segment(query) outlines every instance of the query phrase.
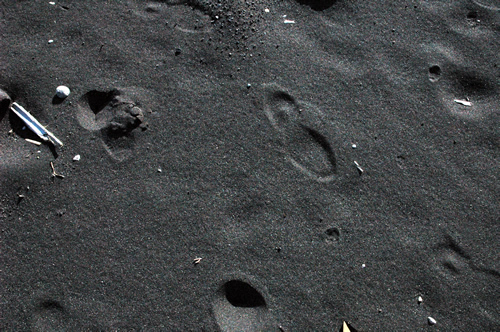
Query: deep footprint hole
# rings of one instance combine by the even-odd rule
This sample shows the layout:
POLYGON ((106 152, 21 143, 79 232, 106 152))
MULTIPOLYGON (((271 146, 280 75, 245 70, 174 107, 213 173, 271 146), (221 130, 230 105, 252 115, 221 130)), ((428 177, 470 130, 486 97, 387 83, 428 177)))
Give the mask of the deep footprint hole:
POLYGON ((434 65, 429 68, 429 72, 430 74, 438 76, 441 75, 441 69, 438 65, 434 65))
POLYGON ((247 283, 237 280, 233 280, 226 283, 223 287, 226 298, 230 304, 236 307, 244 307, 248 308, 263 307, 267 305, 262 295, 254 288, 247 283))
POLYGON ((93 90, 85 94, 85 98, 87 101, 91 110, 92 110, 94 114, 98 114, 102 110, 113 100, 113 98, 120 94, 117 89, 106 92, 93 90))

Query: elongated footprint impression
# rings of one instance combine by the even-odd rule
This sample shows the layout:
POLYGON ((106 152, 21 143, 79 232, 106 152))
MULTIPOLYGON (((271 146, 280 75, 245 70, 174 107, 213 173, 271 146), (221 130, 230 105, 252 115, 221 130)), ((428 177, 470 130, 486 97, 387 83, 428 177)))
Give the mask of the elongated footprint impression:
POLYGON ((317 107, 308 103, 298 101, 290 94, 276 84, 265 85, 265 92, 264 109, 265 113, 276 132, 285 149, 291 163, 302 172, 308 176, 320 182, 329 182, 336 178, 337 168, 337 163, 334 151, 328 139, 321 131, 321 114, 317 107))

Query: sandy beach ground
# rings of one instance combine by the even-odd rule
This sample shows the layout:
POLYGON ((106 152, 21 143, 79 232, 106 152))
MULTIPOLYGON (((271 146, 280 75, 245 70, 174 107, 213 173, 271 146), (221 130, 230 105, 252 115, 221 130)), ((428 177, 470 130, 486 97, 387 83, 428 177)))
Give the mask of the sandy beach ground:
POLYGON ((500 2, 496 0, 423 1, 289 0, 41 1, 0 1, 0 280, 0 330, 9 331, 338 331, 345 320, 357 331, 500 331, 499 159, 500 127, 500 2), (40 140, 8 107, 16 101, 65 144, 61 147, 27 141, 40 140), (54 96, 59 85, 69 86, 72 94, 63 99, 54 96))

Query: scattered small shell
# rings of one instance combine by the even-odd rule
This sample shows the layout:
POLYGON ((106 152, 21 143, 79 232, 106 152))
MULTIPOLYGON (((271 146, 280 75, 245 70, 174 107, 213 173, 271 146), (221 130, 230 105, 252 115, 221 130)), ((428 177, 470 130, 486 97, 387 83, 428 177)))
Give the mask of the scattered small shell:
POLYGON ((56 95, 57 97, 62 99, 67 98, 70 94, 70 89, 66 86, 61 85, 56 88, 56 95))
POLYGON ((289 20, 285 19, 284 22, 286 24, 294 24, 297 23, 293 20, 289 20))
POLYGON ((357 147, 357 145, 356 144, 352 144, 352 149, 356 149, 357 147))
POLYGON ((55 5, 57 3, 53 2, 49 2, 50 5, 55 5))
POLYGON ((423 299, 420 295, 417 299, 418 304, 421 304, 423 301, 423 299))
POLYGON ((162 171, 161 167, 160 169, 159 167, 157 170, 158 173, 161 173, 162 171))
POLYGON ((263 10, 267 13, 268 13, 271 11, 267 8, 266 8, 263 10))
POLYGON ((73 158, 73 161, 80 161, 81 157, 79 154, 77 156, 76 154, 73 158))
POLYGON ((47 41, 49 42, 48 43, 50 44, 54 42, 55 41, 51 39, 47 41))
POLYGON ((362 264, 361 267, 364 268, 366 267, 366 264, 362 264))
POLYGON ((427 319, 428 320, 428 324, 431 325, 435 325, 437 322, 434 318, 429 316, 427 319))

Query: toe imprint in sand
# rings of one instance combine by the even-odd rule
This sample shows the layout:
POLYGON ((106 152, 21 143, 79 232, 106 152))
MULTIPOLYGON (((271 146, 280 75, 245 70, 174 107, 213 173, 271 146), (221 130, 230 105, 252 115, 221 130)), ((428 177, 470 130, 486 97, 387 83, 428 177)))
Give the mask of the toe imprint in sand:
POLYGON ((136 103, 133 97, 137 91, 132 89, 116 89, 108 91, 100 91, 94 90, 87 93, 82 97, 78 106, 78 113, 77 117, 80 125, 88 130, 93 131, 100 134, 103 145, 106 150, 111 157, 117 160, 122 161, 128 158, 131 154, 134 144, 134 130, 142 124, 144 120, 144 112, 136 103))
POLYGON ((275 84, 271 84, 266 86, 264 110, 269 120, 276 131, 285 149, 292 164, 305 174, 314 179, 321 182, 328 182, 332 180, 336 177, 337 165, 334 151, 327 138, 319 131, 320 123, 320 113, 316 106, 303 102, 299 102, 287 92, 275 84))

